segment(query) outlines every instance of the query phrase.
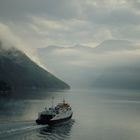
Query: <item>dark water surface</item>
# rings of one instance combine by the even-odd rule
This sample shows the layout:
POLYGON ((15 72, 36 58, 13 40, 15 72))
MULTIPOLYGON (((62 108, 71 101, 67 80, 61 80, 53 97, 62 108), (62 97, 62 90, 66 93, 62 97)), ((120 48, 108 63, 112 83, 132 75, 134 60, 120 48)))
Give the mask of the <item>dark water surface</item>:
POLYGON ((5 95, 1 96, 0 101, 0 140, 140 140, 140 91, 122 91, 116 90, 114 91, 86 89, 84 90, 73 90, 54 92, 40 91, 30 94, 31 92, 22 93, 22 97, 20 96, 9 96, 5 95), (59 102, 64 98, 69 101, 73 109, 74 114, 72 119, 70 121, 51 127, 46 126, 36 125, 34 121, 37 117, 38 112, 44 109, 45 106, 50 106, 52 96, 56 99, 53 101, 57 104, 59 102), (26 99, 24 96, 26 93, 26 99))

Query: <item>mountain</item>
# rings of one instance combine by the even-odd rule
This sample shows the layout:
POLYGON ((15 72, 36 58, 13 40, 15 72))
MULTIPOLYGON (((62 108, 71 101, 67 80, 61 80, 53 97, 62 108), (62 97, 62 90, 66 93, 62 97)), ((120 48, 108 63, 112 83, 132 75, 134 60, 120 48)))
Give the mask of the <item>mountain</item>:
POLYGON ((61 80, 56 77, 38 65, 34 62, 24 53, 14 48, 9 49, 5 49, 2 47, 2 43, 0 43, 0 90, 20 89, 42 89, 66 89, 70 88, 69 85, 68 85, 61 80))
POLYGON ((80 79, 83 74, 84 77, 85 73, 85 67, 79 66, 78 64, 78 66, 73 63, 76 63, 81 57, 81 53, 87 54, 85 53, 87 52, 91 52, 92 50, 92 48, 80 45, 76 45, 72 47, 66 47, 54 46, 50 46, 42 48, 38 48, 37 50, 38 56, 40 60, 44 65, 45 66, 52 71, 62 79, 68 83, 73 86, 77 85, 81 85, 81 81, 83 86, 85 85, 84 81, 86 81, 86 76, 83 81, 83 76, 81 80, 80 79))
POLYGON ((93 50, 96 52, 100 52, 115 51, 122 51, 129 50, 140 49, 136 46, 134 46, 134 44, 130 41, 126 40, 106 40, 104 41, 100 44, 93 50))
POLYGON ((127 66, 110 67, 109 69, 109 67, 105 70, 100 73, 100 77, 99 75, 94 81, 93 79, 91 82, 92 87, 100 88, 104 88, 109 89, 107 88, 114 89, 133 89, 140 90, 140 64, 138 61, 137 64, 130 64, 126 67, 127 66))
POLYGON ((40 48, 38 50, 38 55, 41 62, 51 70, 65 81, 69 83, 70 83, 71 86, 76 87, 93 87, 102 88, 100 87, 107 88, 123 88, 140 89, 140 84, 139 86, 140 80, 140 64, 139 60, 140 58, 139 51, 140 53, 140 48, 133 42, 125 40, 106 40, 94 48, 89 47, 80 45, 78 45, 71 47, 49 46, 50 47, 40 48))
MULTIPOLYGON (((140 59, 139 55, 140 47, 134 43, 130 41, 124 40, 107 40, 103 42, 95 48, 95 52, 96 52, 101 55, 105 53, 105 52, 110 52, 110 60, 107 61, 111 64, 107 65, 103 60, 105 66, 100 69, 99 75, 91 82, 93 87, 103 88, 107 88, 126 89, 140 89, 140 64, 139 59, 140 59), (113 52, 117 52, 116 54, 113 52)), ((107 57, 108 54, 109 57, 109 53, 105 56, 107 57)))

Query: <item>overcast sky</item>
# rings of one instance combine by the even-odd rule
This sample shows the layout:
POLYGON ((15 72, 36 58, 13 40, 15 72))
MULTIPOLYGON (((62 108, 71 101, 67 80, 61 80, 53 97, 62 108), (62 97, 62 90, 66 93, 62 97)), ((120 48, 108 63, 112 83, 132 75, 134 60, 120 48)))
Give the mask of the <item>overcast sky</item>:
POLYGON ((41 51, 39 58, 42 64, 45 64, 46 68, 57 76, 69 82, 70 84, 77 83, 84 81, 91 85, 95 83, 98 85, 114 87, 118 86, 126 88, 140 88, 139 84, 140 82, 140 39, 140 0, 0 0, 0 40, 18 47, 31 55, 32 59, 35 60, 33 52, 40 48, 51 46, 48 48, 40 49, 41 51))
POLYGON ((0 38, 11 40, 17 43, 21 43, 24 47, 33 48, 44 47, 49 45, 68 46, 72 46, 76 44, 80 44, 89 46, 94 47, 99 44, 105 40, 112 39, 123 39, 139 43, 140 33, 140 0, 0 0, 0 38))

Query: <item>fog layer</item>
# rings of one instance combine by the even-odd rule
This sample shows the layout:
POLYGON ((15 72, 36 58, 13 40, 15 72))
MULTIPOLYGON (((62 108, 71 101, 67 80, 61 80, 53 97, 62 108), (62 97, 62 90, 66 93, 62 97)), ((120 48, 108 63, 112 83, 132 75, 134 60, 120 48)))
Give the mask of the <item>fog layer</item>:
POLYGON ((45 48, 38 49, 38 54, 41 61, 45 65, 58 76, 67 82, 72 86, 77 87, 85 87, 108 88, 113 88, 136 89, 140 89, 140 53, 139 45, 133 42, 132 42, 125 40, 107 40, 102 43, 94 48, 90 48, 92 47, 78 45, 71 47, 49 46, 45 48))

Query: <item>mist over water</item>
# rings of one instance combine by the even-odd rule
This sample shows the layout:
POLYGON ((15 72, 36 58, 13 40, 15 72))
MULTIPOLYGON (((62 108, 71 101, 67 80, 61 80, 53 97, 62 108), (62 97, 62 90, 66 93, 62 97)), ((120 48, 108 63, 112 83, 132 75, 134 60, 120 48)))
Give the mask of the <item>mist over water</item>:
POLYGON ((139 119, 140 113, 140 96, 139 91, 117 90, 107 90, 81 89, 74 89, 67 91, 58 91, 52 92, 44 91, 38 92, 39 97, 34 93, 35 96, 30 97, 21 99, 10 97, 7 99, 1 97, 0 114, 0 139, 5 140, 12 140, 23 139, 30 140, 28 139, 41 140, 53 139, 56 140, 62 139, 67 140, 67 139, 74 140, 89 140, 93 139, 100 140, 136 140, 140 139, 140 123, 139 119), (41 126, 37 126, 34 121, 37 117, 39 111, 43 110, 45 106, 51 106, 51 99, 52 95, 55 99, 55 104, 59 103, 64 97, 71 105, 74 113, 72 119, 64 124, 60 124, 56 126, 52 127, 41 126))

